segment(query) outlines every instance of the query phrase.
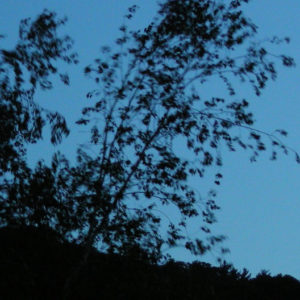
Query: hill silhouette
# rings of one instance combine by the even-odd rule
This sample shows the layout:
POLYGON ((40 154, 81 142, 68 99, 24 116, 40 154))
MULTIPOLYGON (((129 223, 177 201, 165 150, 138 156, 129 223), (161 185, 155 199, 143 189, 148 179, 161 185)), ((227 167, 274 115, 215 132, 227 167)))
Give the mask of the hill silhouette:
MULTIPOLYGON (((95 250, 90 256, 86 265, 81 269, 79 277, 73 284, 69 295, 69 299, 271 299, 300 299, 300 282, 291 276, 283 275, 272 276, 263 271, 253 279, 246 269, 240 272, 231 265, 227 264, 217 267, 201 262, 186 263, 173 261, 169 261, 163 265, 151 264, 134 255, 124 256, 100 253, 95 250)), ((66 278, 70 275, 78 264, 84 252, 84 248, 61 240, 57 234, 48 228, 25 227, 21 228, 7 227, 0 229, 0 239, 1 243, 0 254, 0 283, 1 299, 61 299, 66 278)))

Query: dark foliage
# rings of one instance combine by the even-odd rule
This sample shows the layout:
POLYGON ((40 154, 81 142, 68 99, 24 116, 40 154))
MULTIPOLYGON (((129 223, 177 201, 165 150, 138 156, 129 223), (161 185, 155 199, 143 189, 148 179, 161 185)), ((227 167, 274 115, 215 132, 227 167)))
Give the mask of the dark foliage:
MULTIPOLYGON (((167 250, 173 247, 182 247, 194 254, 200 256, 213 249, 224 240, 224 236, 215 236, 209 226, 215 222, 215 211, 219 209, 215 199, 217 193, 213 188, 205 198, 190 183, 193 178, 201 180, 208 168, 216 167, 214 183, 218 186, 221 182, 222 150, 245 149, 249 151, 251 161, 255 161, 262 151, 270 150, 271 159, 276 159, 278 150, 288 154, 288 148, 276 136, 253 128, 254 117, 250 109, 250 100, 239 97, 235 87, 239 83, 251 85, 255 94, 259 96, 269 80, 276 80, 276 59, 288 68, 294 65, 292 58, 268 52, 267 43, 276 44, 289 41, 276 38, 261 42, 256 40, 257 28, 244 14, 242 4, 249 1, 228 1, 168 0, 161 3, 157 17, 143 31, 131 30, 125 25, 120 27, 121 36, 116 41, 115 48, 103 47, 100 55, 83 72, 95 82, 95 89, 87 93, 88 103, 77 123, 90 129, 90 142, 77 150, 77 163, 73 167, 61 153, 55 153, 50 166, 41 161, 31 170, 26 164, 26 146, 41 139, 44 125, 51 125, 51 143, 59 143, 69 132, 65 119, 57 112, 49 112, 34 100, 37 89, 47 90, 52 88, 55 74, 64 84, 69 85, 69 76, 58 68, 59 62, 77 63, 77 55, 71 52, 72 41, 68 36, 60 37, 58 29, 66 21, 58 19, 54 13, 45 11, 34 20, 26 19, 21 22, 18 43, 12 50, 0 50, 0 227, 8 227, 1 232, 9 239, 11 228, 27 226, 24 233, 34 246, 24 240, 24 252, 18 254, 21 258, 31 252, 31 258, 11 269, 16 260, 11 253, 4 253, 5 272, 11 274, 5 282, 14 285, 12 278, 19 272, 26 277, 17 281, 28 295, 32 292, 31 287, 37 284, 40 288, 35 292, 55 297, 53 285, 67 297, 78 295, 83 291, 93 293, 113 293, 122 298, 121 294, 136 293, 139 288, 150 297, 174 297, 193 298, 192 273, 205 269, 203 265, 179 265, 175 263, 159 267, 158 264, 168 260, 167 250), (220 78, 228 92, 222 97, 204 98, 201 93, 207 81, 220 78), (186 232, 191 218, 198 220, 197 236, 190 237, 186 232), (55 233, 44 239, 34 228, 51 228, 55 233), (179 139, 189 155, 178 155, 173 146, 179 139), (170 208, 175 209, 179 218, 175 220, 168 216, 170 208), (186 286, 176 282, 182 276, 186 286), (58 241, 74 243, 62 246, 58 241), (150 288, 148 282, 152 282, 157 289, 150 288), (100 273, 99 268, 106 269, 107 273, 100 273), (96 283, 95 278, 100 278, 101 286, 96 283), (106 255, 96 253, 95 247, 106 255), (140 279, 138 287, 133 283, 140 279)), ((213 279, 201 288, 212 297, 220 290, 223 297, 232 277, 238 276, 231 282, 248 283, 236 270, 208 268, 207 275, 212 269, 213 279)), ((137 7, 129 8, 127 18, 132 19, 137 7)), ((277 130, 277 134, 285 136, 285 130, 277 130)), ((228 250, 221 248, 221 255, 228 250)))
MULTIPOLYGON (((291 276, 284 275, 270 276, 267 272, 262 272, 252 279, 246 269, 240 272, 231 265, 225 264, 219 267, 214 267, 206 263, 196 262, 190 264, 186 263, 170 261, 162 265, 152 264, 147 263, 135 255, 127 256, 108 254, 102 254, 93 250, 86 264, 80 271, 80 275, 72 287, 68 299, 181 299, 239 299, 268 299, 273 300, 280 299, 284 300, 299 299, 300 295, 300 282, 291 276)), ((1 244, 0 253, 0 281, 1 299, 61 299, 63 292, 65 278, 72 270, 84 252, 83 247, 73 244, 60 242, 55 232, 47 228, 39 229, 32 227, 25 228, 6 228, 0 230, 0 240, 1 244)))
MULTIPOLYGON (((35 20, 27 19, 21 21, 19 29, 19 40, 13 50, 0 49, 0 109, 1 113, 0 120, 0 226, 15 223, 23 223, 32 208, 22 195, 28 192, 31 171, 26 165, 26 144, 35 143, 42 138, 43 127, 48 123, 51 128, 51 142, 55 144, 61 142, 63 136, 70 134, 64 117, 57 112, 53 112, 45 109, 35 101, 35 95, 38 88, 48 90, 52 88, 53 76, 57 74, 66 85, 67 74, 61 73, 57 66, 58 62, 62 61, 68 64, 77 63, 76 54, 70 52, 72 41, 68 36, 59 36, 58 29, 66 20, 58 19, 54 13, 45 10, 35 20)), ((35 189, 34 184, 30 189, 35 189)), ((39 194, 40 190, 35 190, 39 194)))

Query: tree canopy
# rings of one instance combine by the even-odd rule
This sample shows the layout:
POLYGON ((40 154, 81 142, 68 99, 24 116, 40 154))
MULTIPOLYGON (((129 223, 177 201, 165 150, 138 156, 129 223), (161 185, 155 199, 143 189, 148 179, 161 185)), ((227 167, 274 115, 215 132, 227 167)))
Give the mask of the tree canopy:
MULTIPOLYGON (((258 97, 269 81, 276 79, 276 63, 289 67, 294 65, 293 59, 285 55, 274 55, 268 51, 267 45, 290 41, 286 39, 273 38, 260 42, 257 38, 257 28, 245 14, 243 7, 247 1, 224 1, 168 0, 162 2, 156 18, 143 31, 132 30, 126 25, 120 26, 120 36, 112 48, 104 46, 101 55, 84 68, 84 74, 94 81, 95 89, 87 92, 89 105, 82 110, 82 117, 76 122, 90 129, 89 146, 94 152, 78 147, 76 164, 72 165, 62 153, 54 153, 51 166, 39 161, 33 170, 26 164, 26 146, 42 138, 42 128, 48 123, 51 127, 51 143, 60 143, 69 132, 65 119, 57 112, 48 111, 35 101, 36 89, 52 89, 50 75, 57 74, 66 85, 69 81, 68 75, 58 67, 60 61, 76 64, 78 59, 72 48, 72 39, 67 36, 59 36, 56 29, 65 23, 65 19, 58 19, 54 13, 45 10, 34 20, 26 19, 21 22, 18 42, 13 50, 1 50, 0 55, 1 90, 0 221, 1 226, 23 225, 30 226, 48 226, 58 233, 61 239, 68 239, 87 248, 82 263, 86 261, 94 246, 106 253, 131 254, 154 263, 159 262, 166 258, 164 250, 181 245, 196 255, 202 255, 224 240, 224 236, 215 236, 209 228, 215 221, 214 211, 220 208, 215 201, 216 191, 212 189, 207 198, 203 199, 190 183, 191 178, 202 178, 209 167, 222 166, 222 150, 225 145, 228 150, 247 149, 253 162, 262 151, 270 151, 270 159, 276 159, 278 152, 288 153, 288 148, 275 136, 253 128, 255 115, 249 108, 249 99, 240 98, 237 91, 243 85, 251 86, 258 97), (206 82, 220 78, 228 90, 224 98, 214 97, 207 99, 201 95, 206 82), (191 217, 199 220, 199 237, 187 237, 185 229, 191 217), (187 147, 188 157, 181 156, 174 150, 174 142, 179 139, 187 147), (175 207, 180 217, 176 221, 168 217, 169 207, 175 207), (235 128, 242 128, 246 133, 245 137, 238 135, 235 128)), ((137 9, 137 5, 129 8, 127 18, 129 23, 137 9)), ((222 174, 218 171, 215 175, 215 184, 220 185, 222 174)), ((278 130, 278 135, 286 135, 285 130, 278 130)))

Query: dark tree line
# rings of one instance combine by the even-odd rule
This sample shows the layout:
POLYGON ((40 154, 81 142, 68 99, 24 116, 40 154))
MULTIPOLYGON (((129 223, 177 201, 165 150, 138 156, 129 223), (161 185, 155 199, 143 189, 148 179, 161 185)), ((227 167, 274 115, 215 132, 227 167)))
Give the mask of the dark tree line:
MULTIPOLYGON (((70 77, 60 68, 62 62, 75 65, 78 61, 71 37, 58 35, 58 29, 67 20, 58 18, 53 12, 45 11, 35 19, 25 19, 20 23, 19 40, 13 50, 0 50, 0 89, 1 97, 0 140, 0 225, 4 228, 49 228, 57 234, 58 240, 79 245, 84 249, 65 277, 64 292, 67 297, 94 253, 96 244, 99 251, 111 255, 129 256, 153 264, 165 262, 170 258, 164 251, 169 248, 182 246, 198 257, 213 249, 224 240, 224 236, 215 236, 209 226, 216 221, 214 213, 219 207, 215 201, 216 191, 212 189, 205 199, 189 184, 192 178, 202 179, 208 167, 222 166, 222 146, 231 151, 247 149, 253 162, 262 151, 270 151, 270 158, 274 160, 279 152, 288 153, 289 149, 276 136, 254 129, 254 116, 249 107, 250 101, 239 96, 236 86, 247 83, 259 97, 269 80, 275 80, 277 62, 289 67, 294 65, 293 59, 284 55, 274 55, 268 51, 267 45, 290 41, 276 38, 261 42, 256 39, 257 28, 243 12, 243 7, 248 1, 228 1, 225 5, 222 1, 168 0, 161 3, 157 16, 143 31, 129 29, 126 24, 120 27, 120 35, 113 48, 103 47, 100 56, 84 69, 84 74, 94 81, 95 89, 87 93, 89 105, 82 110, 82 116, 77 123, 90 129, 89 146, 92 151, 78 147, 76 164, 72 165, 62 153, 55 153, 50 166, 39 160, 34 168, 29 168, 26 161, 26 146, 42 138, 45 125, 50 124, 52 144, 60 143, 70 132, 63 115, 45 109, 34 99, 37 89, 52 89, 55 75, 68 86, 70 77), (201 91, 206 82, 217 78, 221 79, 228 92, 224 97, 202 98, 201 91), (190 218, 198 218, 199 234, 196 238, 185 235, 190 218), (187 147, 188 157, 177 155, 172 143, 178 138, 187 147), (175 207, 180 217, 177 221, 166 217, 170 207, 175 207), (235 128, 244 129, 244 137, 236 133, 235 128), (167 227, 162 226, 162 221, 167 222, 167 227)), ((129 22, 138 7, 132 6, 126 16, 129 22)), ((222 174, 216 171, 215 184, 220 185, 222 174)), ((277 130, 278 135, 286 135, 285 130, 277 130)), ((221 254, 228 250, 221 247, 221 254)))
MULTIPOLYGON (((123 256, 111 254, 104 254, 94 250, 89 257, 81 271, 80 278, 76 279, 69 293, 69 299, 190 299, 220 299, 237 300, 256 299, 271 300, 300 299, 300 282, 291 276, 278 274, 272 277, 267 271, 262 271, 254 277, 245 269, 241 271, 236 270, 232 265, 224 263, 217 268, 203 262, 184 263, 171 260, 162 265, 151 264, 134 256, 123 256)), ((0 249, 0 281, 1 299, 60 299, 64 289, 65 279, 73 265, 77 263, 85 251, 84 247, 73 244, 59 242, 57 234, 45 228, 39 229, 32 227, 27 227, 22 229, 4 228, 0 230, 0 238, 3 245, 0 249)))

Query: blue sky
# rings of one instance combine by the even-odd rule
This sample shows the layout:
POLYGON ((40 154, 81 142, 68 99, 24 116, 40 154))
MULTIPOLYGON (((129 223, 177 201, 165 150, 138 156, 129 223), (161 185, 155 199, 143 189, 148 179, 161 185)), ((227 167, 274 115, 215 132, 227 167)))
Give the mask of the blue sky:
MULTIPOLYGON (((228 239, 224 243, 232 252, 225 258, 239 269, 245 267, 254 275, 262 269, 268 270, 273 274, 281 273, 288 274, 300 279, 300 165, 295 164, 294 155, 282 156, 275 162, 270 162, 265 154, 255 163, 250 163, 248 154, 242 151, 233 153, 224 152, 223 182, 218 191, 218 202, 222 209, 217 215, 218 221, 214 228, 215 232, 227 235, 228 239)), ((8 35, 6 39, 1 41, 1 47, 11 47, 17 39, 19 21, 26 17, 34 17, 45 8, 56 11, 59 16, 67 15, 69 20, 63 31, 75 39, 75 49, 79 52, 80 68, 69 67, 71 78, 71 88, 66 88, 58 83, 52 91, 38 94, 37 100, 48 108, 58 110, 66 116, 70 126, 77 120, 85 100, 86 92, 93 88, 90 81, 83 79, 81 70, 98 55, 101 46, 111 44, 118 35, 118 28, 123 22, 123 16, 128 6, 136 3, 140 7, 133 25, 141 28, 149 23, 155 14, 157 6, 155 0, 108 0, 73 1, 61 0, 34 0, 20 1, 7 0, 0 2, 0 33, 8 35)), ((284 140, 285 144, 300 152, 300 88, 299 67, 291 69, 279 68, 279 76, 275 83, 270 83, 260 98, 256 98, 247 87, 241 85, 238 89, 251 101, 251 106, 257 121, 254 127, 270 132, 278 128, 285 128, 289 134, 284 140)), ((246 12, 259 27, 259 37, 263 39, 274 35, 291 37, 291 44, 273 50, 279 53, 283 52, 294 57, 298 64, 300 60, 300 1, 290 0, 275 0, 271 1, 253 0, 246 7, 246 12)), ((69 138, 60 146, 55 148, 45 141, 29 148, 28 158, 32 163, 41 157, 48 161, 54 150, 60 149, 70 157, 74 157, 76 147, 86 139, 86 133, 81 129, 73 127, 73 131, 69 138)), ((172 251, 177 260, 191 261, 195 259, 179 249, 172 251)), ((207 190, 211 185, 209 179, 199 182, 199 187, 207 190)), ((222 97, 222 89, 218 90, 212 81, 211 88, 222 97)), ((211 254, 203 258, 213 264, 214 258, 211 254)))

